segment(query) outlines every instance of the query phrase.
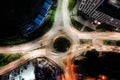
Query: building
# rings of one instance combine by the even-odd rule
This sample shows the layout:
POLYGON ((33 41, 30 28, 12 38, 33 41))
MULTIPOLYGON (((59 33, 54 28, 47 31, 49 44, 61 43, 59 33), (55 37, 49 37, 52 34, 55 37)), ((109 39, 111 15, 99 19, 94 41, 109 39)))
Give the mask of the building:
POLYGON ((81 0, 79 6, 79 10, 78 8, 79 12, 80 12, 86 15, 91 19, 99 21, 99 22, 107 24, 113 26, 116 30, 120 30, 120 1, 118 0, 81 0))
POLYGON ((39 11, 38 16, 37 14, 37 18, 36 16, 35 19, 24 26, 22 30, 22 34, 26 36, 30 34, 36 30, 40 27, 41 27, 41 26, 44 22, 49 12, 49 11, 53 4, 53 1, 51 0, 46 0, 43 4, 39 11))

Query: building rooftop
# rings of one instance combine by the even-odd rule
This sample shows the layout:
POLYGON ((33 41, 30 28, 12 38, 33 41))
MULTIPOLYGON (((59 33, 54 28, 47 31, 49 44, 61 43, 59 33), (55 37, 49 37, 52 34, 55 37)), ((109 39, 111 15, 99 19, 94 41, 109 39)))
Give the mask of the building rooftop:
POLYGON ((43 5, 43 8, 47 10, 49 10, 51 6, 52 5, 47 2, 46 1, 43 5))
POLYGON ((48 12, 44 9, 41 9, 40 13, 44 16, 46 16, 48 12))
MULTIPOLYGON (((100 11, 108 15, 113 17, 112 17, 120 20, 120 4, 111 2, 114 1, 114 0, 106 0, 98 7, 98 9, 96 10, 100 11)), ((116 2, 118 2, 118 0, 115 0, 116 2)), ((119 2, 120 2, 120 1, 119 2)))

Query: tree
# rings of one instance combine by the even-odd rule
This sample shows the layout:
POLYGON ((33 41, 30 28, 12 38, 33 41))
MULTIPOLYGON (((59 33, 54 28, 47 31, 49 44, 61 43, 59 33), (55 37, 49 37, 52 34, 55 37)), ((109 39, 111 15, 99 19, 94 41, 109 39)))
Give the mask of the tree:
POLYGON ((93 58, 93 59, 98 57, 99 56, 99 52, 95 49, 91 49, 93 50, 88 50, 85 55, 85 57, 89 58, 93 58))

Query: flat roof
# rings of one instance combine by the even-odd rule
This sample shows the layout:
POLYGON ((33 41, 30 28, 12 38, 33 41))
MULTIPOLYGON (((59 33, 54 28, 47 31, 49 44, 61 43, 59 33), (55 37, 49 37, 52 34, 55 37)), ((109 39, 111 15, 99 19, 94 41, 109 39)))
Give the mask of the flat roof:
POLYGON ((120 20, 120 8, 117 7, 109 3, 109 0, 105 0, 98 8, 97 10, 102 12, 110 16, 120 20))
POLYGON ((35 18, 34 22, 39 25, 39 24, 43 23, 41 22, 43 21, 38 18, 35 18))
POLYGON ((42 7, 47 10, 49 10, 51 6, 52 5, 47 2, 45 2, 42 7))
POLYGON ((53 1, 51 0, 45 0, 51 4, 53 4, 53 1))
POLYGON ((43 16, 39 14, 38 15, 37 17, 42 20, 44 19, 44 16, 43 16))
POLYGON ((46 16, 48 12, 44 9, 41 9, 40 13, 44 16, 46 16))
POLYGON ((32 28, 34 26, 30 24, 26 24, 24 27, 25 30, 28 30, 32 28))

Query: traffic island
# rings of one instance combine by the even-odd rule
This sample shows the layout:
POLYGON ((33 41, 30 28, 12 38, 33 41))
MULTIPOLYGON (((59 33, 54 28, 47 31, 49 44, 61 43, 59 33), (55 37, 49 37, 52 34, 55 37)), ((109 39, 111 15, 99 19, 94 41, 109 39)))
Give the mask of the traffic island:
POLYGON ((63 37, 60 37, 58 38, 54 41, 53 48, 56 50, 54 51, 60 52, 64 52, 68 51, 69 47, 70 49, 71 43, 67 38, 63 37))

